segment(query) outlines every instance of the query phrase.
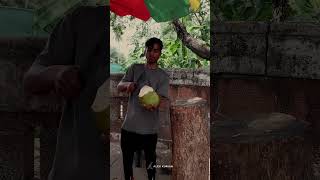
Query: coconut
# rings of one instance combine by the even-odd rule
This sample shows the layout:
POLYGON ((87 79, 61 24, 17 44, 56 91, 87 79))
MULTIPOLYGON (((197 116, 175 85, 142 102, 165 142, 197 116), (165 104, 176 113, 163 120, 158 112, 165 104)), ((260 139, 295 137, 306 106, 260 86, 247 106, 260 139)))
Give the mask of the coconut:
POLYGON ((109 126, 109 112, 110 110, 109 105, 107 108, 101 111, 95 112, 96 124, 98 129, 102 132, 106 132, 108 130, 109 126))
POLYGON ((103 132, 107 132, 108 128, 109 130, 110 115, 109 117, 110 111, 110 107, 108 102, 109 96, 108 92, 109 92, 110 83, 109 80, 106 80, 99 88, 97 91, 95 99, 91 107, 94 113, 94 115, 96 119, 96 124, 98 129, 103 132))
POLYGON ((140 91, 138 97, 139 95, 139 100, 141 104, 141 105, 146 106, 154 106, 154 107, 159 105, 160 101, 160 99, 158 95, 154 90, 152 87, 146 85, 142 87, 140 91))

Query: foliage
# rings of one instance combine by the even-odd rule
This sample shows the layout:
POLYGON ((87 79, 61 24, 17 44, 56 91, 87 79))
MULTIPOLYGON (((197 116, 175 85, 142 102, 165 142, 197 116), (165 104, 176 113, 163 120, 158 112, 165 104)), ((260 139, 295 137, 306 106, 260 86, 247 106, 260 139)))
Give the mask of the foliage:
MULTIPOLYGON (((150 20, 146 22, 130 17, 121 17, 117 16, 111 12, 111 28, 116 35, 116 39, 120 41, 123 34, 127 29, 134 30, 135 32, 132 36, 130 42, 134 47, 130 53, 128 58, 122 62, 120 64, 127 68, 129 66, 133 63, 144 63, 145 60, 143 54, 145 49, 144 44, 147 39, 151 37, 158 37, 164 42, 164 48, 159 63, 160 67, 167 68, 190 68, 209 67, 209 61, 200 58, 184 45, 177 37, 177 35, 171 22, 160 23, 150 20)), ((203 40, 208 46, 210 43, 210 16, 208 12, 210 11, 209 0, 203 0, 201 3, 201 11, 194 13, 180 19, 186 27, 188 32, 194 37, 203 40)))
POLYGON ((289 0, 289 4, 292 9, 293 9, 294 13, 290 19, 292 20, 309 21, 314 21, 319 22, 320 20, 320 0, 289 0))
POLYGON ((124 34, 124 29, 125 31, 126 25, 125 27, 126 22, 124 18, 120 18, 115 15, 114 13, 110 13, 110 24, 111 30, 115 33, 116 39, 116 40, 120 41, 121 40, 121 36, 124 34))
POLYGON ((224 21, 227 20, 243 20, 241 21, 250 20, 255 21, 270 20, 272 17, 272 0, 213 0, 212 2, 211 11, 214 15, 215 19, 224 21))
MULTIPOLYGON (((219 20, 223 21, 227 20, 258 21, 268 21, 272 19, 273 6, 272 5, 272 0, 213 0, 211 7, 211 13, 213 13, 214 20, 219 20)), ((288 5, 289 3, 288 9, 282 9, 283 13, 286 13, 287 20, 292 21, 313 21, 320 22, 320 0, 288 0, 288 5)))
MULTIPOLYGON (((199 56, 198 58, 192 51, 185 47, 179 39, 165 39, 163 40, 165 49, 163 49, 161 57, 158 62, 160 67, 165 68, 193 68, 191 69, 202 67, 207 67, 209 66, 209 62, 205 60, 199 60, 199 56)), ((145 59, 143 55, 145 50, 144 46, 137 46, 130 55, 128 59, 120 63, 122 65, 127 68, 129 66, 134 63, 144 63, 145 59)))
POLYGON ((123 54, 119 52, 116 48, 111 47, 110 50, 110 63, 121 64, 121 63, 125 58, 123 54))

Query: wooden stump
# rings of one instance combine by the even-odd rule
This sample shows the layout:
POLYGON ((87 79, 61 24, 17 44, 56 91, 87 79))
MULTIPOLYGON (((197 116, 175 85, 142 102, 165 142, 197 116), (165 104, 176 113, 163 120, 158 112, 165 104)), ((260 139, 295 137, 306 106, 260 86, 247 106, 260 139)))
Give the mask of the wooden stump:
POLYGON ((208 114, 208 106, 206 101, 200 98, 194 98, 187 100, 179 100, 172 104, 170 111, 170 116, 172 131, 173 146, 172 148, 173 152, 172 159, 172 163, 173 167, 172 172, 172 180, 178 180, 182 179, 187 180, 193 180, 198 179, 204 180, 209 178, 209 132, 208 121, 209 123, 208 114))
POLYGON ((281 113, 269 113, 267 114, 258 114, 240 117, 233 119, 224 116, 216 117, 211 126, 211 136, 213 140, 213 144, 211 148, 211 157, 212 179, 217 180, 308 180, 314 180, 312 165, 313 160, 312 149, 312 144, 308 136, 307 130, 308 124, 305 122, 297 120, 292 116, 281 113))

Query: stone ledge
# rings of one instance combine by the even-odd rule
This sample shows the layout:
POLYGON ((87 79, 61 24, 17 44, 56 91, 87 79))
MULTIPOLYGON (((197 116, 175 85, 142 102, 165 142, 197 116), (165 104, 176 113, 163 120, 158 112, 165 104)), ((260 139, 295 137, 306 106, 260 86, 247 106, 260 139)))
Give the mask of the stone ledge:
POLYGON ((213 58, 211 66, 213 73, 231 73, 249 75, 260 75, 276 77, 298 78, 315 79, 320 79, 320 24, 285 22, 287 23, 271 23, 268 31, 268 24, 263 22, 219 22, 214 25, 215 29, 212 30, 213 54, 213 58))
POLYGON ((272 36, 276 36, 274 35, 281 36, 306 36, 319 37, 320 35, 320 24, 311 23, 305 22, 285 22, 281 23, 271 23, 270 26, 270 31, 272 36))
POLYGON ((213 73, 218 73, 222 72, 231 73, 256 74, 260 75, 265 73, 265 66, 267 47, 266 38, 268 30, 268 24, 263 22, 215 22, 213 26, 214 28, 211 35, 212 41, 211 39, 212 44, 211 47, 213 48, 212 53, 211 70, 212 68, 213 73))
POLYGON ((166 71, 170 77, 170 84, 173 85, 184 85, 203 86, 210 86, 210 74, 209 70, 203 69, 197 69, 193 70, 187 69, 166 69, 166 71))
POLYGON ((215 21, 217 22, 213 22, 213 26, 212 32, 216 34, 232 33, 237 33, 250 34, 254 33, 255 34, 264 34, 267 32, 268 24, 269 23, 263 22, 255 22, 241 21, 237 21, 221 22, 215 21))

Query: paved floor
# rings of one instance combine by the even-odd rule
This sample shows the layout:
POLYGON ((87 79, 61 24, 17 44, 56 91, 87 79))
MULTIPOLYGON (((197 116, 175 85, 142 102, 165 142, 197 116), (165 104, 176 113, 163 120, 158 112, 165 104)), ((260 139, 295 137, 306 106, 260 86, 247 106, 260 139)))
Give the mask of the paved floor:
MULTIPOLYGON (((113 140, 110 145, 110 156, 111 170, 110 168, 111 176, 110 180, 124 180, 123 175, 122 161, 120 145, 118 140, 120 139, 119 134, 112 134, 113 138, 112 137, 113 140)), ((35 172, 35 179, 40 179, 40 159, 39 144, 39 140, 37 137, 35 140, 35 152, 34 156, 35 160, 34 164, 35 172)), ((313 168, 314 172, 314 176, 315 175, 317 179, 320 179, 320 156, 318 152, 320 152, 320 147, 318 147, 314 150, 318 153, 315 153, 315 160, 313 168)), ((135 178, 137 180, 147 180, 145 168, 134 168, 134 172, 135 178)), ((171 175, 164 174, 160 172, 158 173, 157 174, 157 180, 170 180, 171 175)))
MULTIPOLYGON (((111 175, 110 180, 124 180, 122 162, 122 158, 120 145, 118 139, 119 139, 119 135, 117 134, 112 134, 113 138, 111 137, 113 140, 110 145, 110 160, 111 165, 110 173, 111 171, 110 177, 111 175)), ((147 180, 147 176, 146 169, 144 168, 136 168, 134 165, 134 176, 136 180, 147 180)), ((170 175, 162 173, 163 172, 159 169, 157 172, 156 179, 159 180, 171 180, 170 175)))
MULTIPOLYGON (((110 145, 110 156, 111 170, 110 168, 111 175, 110 180, 124 180, 123 173, 122 162, 122 158, 120 146, 119 141, 118 141, 120 138, 118 134, 113 134, 114 138, 110 145)), ((35 155, 34 153, 35 161, 34 165, 35 171, 35 177, 36 179, 40 179, 40 159, 39 144, 39 140, 37 137, 35 140, 35 155)), ((136 180, 147 180, 146 168, 135 168, 134 166, 134 176, 136 180)), ((158 171, 157 176, 157 180, 170 180, 170 175, 164 174, 158 171)))

